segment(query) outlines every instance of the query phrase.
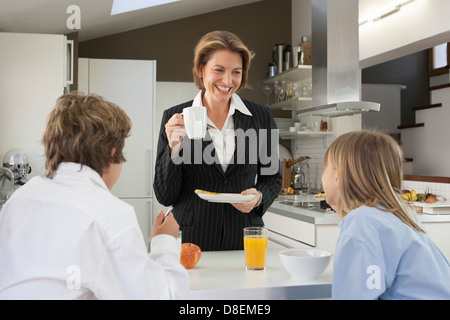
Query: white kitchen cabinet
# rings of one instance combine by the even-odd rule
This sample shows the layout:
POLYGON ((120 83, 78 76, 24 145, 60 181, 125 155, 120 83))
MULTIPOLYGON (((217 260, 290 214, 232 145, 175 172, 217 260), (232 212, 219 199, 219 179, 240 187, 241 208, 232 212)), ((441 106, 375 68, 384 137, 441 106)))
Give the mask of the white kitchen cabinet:
MULTIPOLYGON (((88 76, 82 73, 79 78, 79 82, 88 78, 88 91, 84 83, 81 87, 90 94, 95 93, 120 106, 131 117, 132 125, 131 136, 126 139, 125 143, 124 154, 127 160, 124 164, 118 183, 113 187, 112 192, 117 196, 123 198, 152 197, 152 167, 154 112, 155 84, 156 61, 88 59, 88 76)), ((86 68, 86 60, 82 67, 86 68)))
POLYGON ((287 247, 293 247, 297 248, 309 246, 312 247, 316 245, 316 235, 315 226, 313 223, 309 223, 267 211, 263 217, 264 223, 269 232, 269 240, 287 247))
POLYGON ((28 178, 45 173, 44 161, 45 163, 44 150, 41 141, 45 128, 47 116, 53 108, 58 97, 62 95, 67 84, 65 71, 67 55, 67 41, 65 36, 61 35, 30 34, 20 33, 0 33, 0 156, 1 160, 9 149, 18 148, 23 149, 27 154, 30 160, 32 171, 28 178))
POLYGON ((121 200, 123 200, 134 207, 138 223, 141 229, 145 242, 147 243, 151 232, 152 220, 151 222, 152 216, 152 200, 149 198, 136 199, 126 198, 121 200))
POLYGON ((79 58, 79 90, 87 94, 95 93, 116 104, 126 112, 132 121, 131 135, 125 140, 124 154, 126 161, 123 165, 122 171, 118 181, 111 190, 113 194, 134 206, 141 229, 145 238, 149 237, 152 220, 152 201, 153 193, 152 189, 153 175, 153 141, 155 102, 156 68, 156 61, 133 60, 95 59, 79 58))
MULTIPOLYGON (((169 108, 194 99, 194 97, 198 94, 199 90, 193 82, 172 82, 156 81, 155 116, 155 125, 153 133, 154 135, 153 154, 153 165, 156 161, 156 153, 163 112, 169 108)), ((153 207, 153 222, 161 208, 165 211, 169 208, 164 206, 158 202, 154 196, 153 207)))

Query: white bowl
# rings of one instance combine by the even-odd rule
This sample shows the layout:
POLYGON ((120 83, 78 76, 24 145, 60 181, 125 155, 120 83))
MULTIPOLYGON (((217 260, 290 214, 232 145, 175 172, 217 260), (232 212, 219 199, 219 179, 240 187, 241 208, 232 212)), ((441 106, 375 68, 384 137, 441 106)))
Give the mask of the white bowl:
POLYGON ((306 248, 304 249, 288 249, 282 250, 279 254, 280 260, 287 271, 295 278, 306 280, 313 280, 318 278, 324 271, 327 267, 330 261, 332 256, 331 252, 319 249, 311 248, 306 248))

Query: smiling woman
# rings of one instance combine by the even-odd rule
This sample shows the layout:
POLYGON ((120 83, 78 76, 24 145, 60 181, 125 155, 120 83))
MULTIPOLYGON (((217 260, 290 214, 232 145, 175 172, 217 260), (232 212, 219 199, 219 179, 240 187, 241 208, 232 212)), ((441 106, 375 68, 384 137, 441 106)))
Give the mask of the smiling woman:
POLYGON ((278 195, 281 185, 277 153, 278 135, 275 123, 270 111, 265 107, 240 98, 236 93, 246 86, 250 62, 253 55, 236 35, 226 31, 214 31, 203 36, 196 47, 193 71, 194 81, 200 91, 193 100, 168 109, 163 113, 155 169, 154 190, 158 201, 164 205, 173 205, 173 213, 183 233, 183 241, 198 244, 203 251, 212 250, 230 250, 243 249, 243 228, 251 226, 263 226, 262 216, 278 195), (204 106, 207 112, 207 133, 202 141, 189 139, 186 135, 184 124, 185 119, 182 115, 184 109, 193 106, 204 106), (235 203, 220 203, 207 199, 201 199, 195 192, 196 188, 217 193, 251 195, 246 202, 235 203), (211 151, 210 145, 213 149, 208 159, 204 157, 205 151, 211 151))

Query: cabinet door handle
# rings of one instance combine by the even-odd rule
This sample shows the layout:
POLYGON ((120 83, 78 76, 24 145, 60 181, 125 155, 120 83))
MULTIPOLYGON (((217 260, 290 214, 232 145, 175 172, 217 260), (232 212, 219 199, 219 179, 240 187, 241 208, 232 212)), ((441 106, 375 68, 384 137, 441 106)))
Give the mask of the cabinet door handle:
POLYGON ((66 84, 66 85, 73 84, 74 76, 73 68, 74 60, 74 40, 66 40, 66 45, 69 46, 70 46, 70 60, 68 59, 66 59, 66 67, 68 62, 69 64, 70 62, 70 74, 68 78, 67 76, 65 80, 66 84))
POLYGON ((146 149, 145 170, 146 181, 145 184, 145 191, 147 196, 151 196, 151 188, 150 184, 152 180, 152 150, 150 149, 146 149))

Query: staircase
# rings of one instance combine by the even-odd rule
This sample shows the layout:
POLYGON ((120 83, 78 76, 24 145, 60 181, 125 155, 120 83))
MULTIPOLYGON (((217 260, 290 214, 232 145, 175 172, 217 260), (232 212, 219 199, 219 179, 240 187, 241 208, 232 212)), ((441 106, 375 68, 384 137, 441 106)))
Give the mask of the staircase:
POLYGON ((405 158, 413 159, 413 167, 412 171, 416 174, 434 176, 450 176, 450 85, 430 88, 430 105, 419 106, 412 108, 416 113, 416 124, 397 126, 401 130, 401 138, 403 150, 405 158))
MULTIPOLYGON (((442 107, 442 103, 438 103, 434 104, 421 106, 415 107, 414 106, 412 110, 415 111, 429 109, 440 107, 442 107)), ((417 123, 415 124, 405 125, 401 125, 397 127, 399 130, 413 128, 421 127, 425 126, 425 123, 417 123)))

